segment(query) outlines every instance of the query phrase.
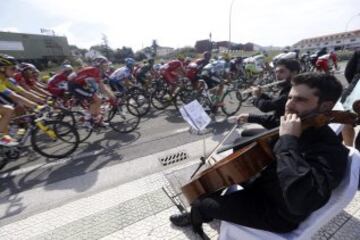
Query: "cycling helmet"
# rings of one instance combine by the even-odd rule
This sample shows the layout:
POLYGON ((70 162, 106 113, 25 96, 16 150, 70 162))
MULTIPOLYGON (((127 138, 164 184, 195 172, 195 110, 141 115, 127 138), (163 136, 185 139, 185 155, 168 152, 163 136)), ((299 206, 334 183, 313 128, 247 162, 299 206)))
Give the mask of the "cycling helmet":
POLYGON ((73 67, 69 64, 65 64, 64 66, 63 64, 61 68, 63 72, 72 72, 73 71, 73 67))
POLYGON ((95 66, 99 66, 103 64, 108 64, 109 62, 109 61, 106 57, 102 56, 98 57, 97 57, 93 59, 93 65, 95 66))
POLYGON ((7 55, 0 55, 0 67, 12 66, 16 66, 17 62, 15 58, 11 56, 7 55))
POLYGON ((125 61, 125 65, 128 67, 132 68, 135 64, 135 60, 132 58, 126 58, 125 61))
POLYGON ((27 70, 37 71, 36 67, 32 64, 30 63, 26 63, 24 62, 20 64, 19 68, 21 72, 25 72, 27 70))

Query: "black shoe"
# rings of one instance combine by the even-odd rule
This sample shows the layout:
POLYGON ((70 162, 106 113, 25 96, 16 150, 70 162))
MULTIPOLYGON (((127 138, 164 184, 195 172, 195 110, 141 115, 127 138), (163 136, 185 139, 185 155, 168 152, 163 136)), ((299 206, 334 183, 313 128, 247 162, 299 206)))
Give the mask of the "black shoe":
POLYGON ((210 240, 210 239, 204 231, 203 232, 202 223, 201 225, 193 226, 193 229, 194 233, 198 234, 201 239, 204 240, 210 240))
POLYGON ((190 213, 185 213, 181 214, 175 214, 170 216, 170 220, 173 224, 177 226, 182 227, 190 226, 191 224, 190 213))

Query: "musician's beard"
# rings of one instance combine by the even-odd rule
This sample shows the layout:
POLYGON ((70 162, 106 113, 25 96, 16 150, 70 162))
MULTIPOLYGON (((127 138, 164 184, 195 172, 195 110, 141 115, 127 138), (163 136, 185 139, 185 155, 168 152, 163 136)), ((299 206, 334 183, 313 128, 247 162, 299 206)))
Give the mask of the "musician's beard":
POLYGON ((299 117, 302 118, 312 115, 319 113, 319 107, 317 107, 311 110, 304 111, 300 113, 300 112, 290 108, 286 108, 285 110, 285 114, 295 114, 299 117))

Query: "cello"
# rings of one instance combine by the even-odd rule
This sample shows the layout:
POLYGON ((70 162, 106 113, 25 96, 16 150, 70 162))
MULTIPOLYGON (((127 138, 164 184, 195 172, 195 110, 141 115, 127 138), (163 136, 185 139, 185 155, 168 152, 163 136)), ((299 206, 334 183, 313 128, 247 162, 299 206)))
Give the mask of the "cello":
MULTIPOLYGON (((181 191, 190 204, 198 198, 225 188, 232 185, 245 183, 260 173, 268 165, 275 159, 269 142, 278 138, 279 134, 279 128, 274 129, 266 132, 251 140, 243 147, 235 151, 231 154, 223 159, 220 160, 208 168, 196 175, 194 177, 190 182, 181 187, 181 191)), ((359 118, 358 114, 347 111, 331 111, 323 113, 317 113, 302 119, 302 128, 305 129, 311 127, 320 127, 330 123, 359 124, 359 118)), ((356 101, 353 106, 353 109, 360 111, 360 101, 356 101)))

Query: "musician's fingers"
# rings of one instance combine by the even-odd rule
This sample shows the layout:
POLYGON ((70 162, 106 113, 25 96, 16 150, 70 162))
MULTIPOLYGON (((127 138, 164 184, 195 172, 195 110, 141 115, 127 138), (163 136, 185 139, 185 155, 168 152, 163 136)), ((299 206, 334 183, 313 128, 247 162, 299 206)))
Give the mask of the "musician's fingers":
POLYGON ((292 120, 291 119, 291 114, 285 114, 284 117, 285 115, 285 120, 288 121, 292 120))
POLYGON ((280 117, 280 122, 282 123, 286 121, 286 115, 284 115, 280 117))
POLYGON ((297 117, 296 114, 290 114, 290 119, 291 121, 295 121, 297 117))

